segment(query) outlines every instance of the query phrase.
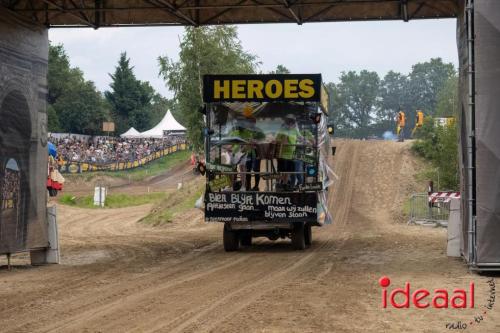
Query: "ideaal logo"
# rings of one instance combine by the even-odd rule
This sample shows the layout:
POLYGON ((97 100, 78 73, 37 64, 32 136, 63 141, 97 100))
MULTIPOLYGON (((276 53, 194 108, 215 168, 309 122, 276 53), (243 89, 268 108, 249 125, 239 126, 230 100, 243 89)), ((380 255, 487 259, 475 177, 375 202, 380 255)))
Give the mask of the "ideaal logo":
MULTIPOLYGON (((433 308, 438 309, 446 308, 463 309, 467 308, 471 309, 475 309, 475 286, 474 282, 470 282, 468 288, 460 289, 454 289, 450 292, 446 289, 436 289, 432 292, 423 288, 417 289, 412 292, 411 286, 409 282, 405 283, 404 288, 395 288, 389 293, 387 288, 391 285, 391 280, 385 276, 379 279, 379 284, 382 288, 382 297, 381 304, 384 309, 390 306, 397 309, 408 308, 412 306, 419 309, 433 308), (399 302, 395 299, 398 298, 399 302)), ((474 316, 471 320, 467 320, 449 323, 445 323, 445 327, 450 330, 464 330, 473 325, 480 324, 485 318, 488 311, 492 310, 495 303, 496 287, 494 278, 487 279, 487 282, 489 294, 485 304, 481 306, 482 311, 474 316)))
POLYGON ((412 292, 410 283, 406 281, 404 288, 396 288, 391 291, 389 295, 387 288, 391 282, 389 278, 385 276, 379 279, 379 283, 382 288, 382 307, 387 309, 388 299, 392 307, 397 308, 409 308, 412 303, 414 307, 422 309, 430 307, 437 308, 446 308, 450 307, 455 308, 474 308, 474 282, 470 282, 468 290, 464 289, 454 289, 452 293, 445 289, 435 289, 433 293, 426 289, 417 289, 412 292), (403 296, 403 302, 400 303, 396 302, 396 296, 401 295, 403 296))

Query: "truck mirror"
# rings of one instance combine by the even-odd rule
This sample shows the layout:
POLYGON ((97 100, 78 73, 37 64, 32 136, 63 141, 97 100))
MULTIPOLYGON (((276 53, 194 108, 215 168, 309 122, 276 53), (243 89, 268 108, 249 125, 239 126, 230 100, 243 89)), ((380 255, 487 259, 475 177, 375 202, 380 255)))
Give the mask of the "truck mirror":
POLYGON ((332 156, 335 156, 336 151, 336 147, 334 145, 332 148, 331 146, 332 152, 332 156))

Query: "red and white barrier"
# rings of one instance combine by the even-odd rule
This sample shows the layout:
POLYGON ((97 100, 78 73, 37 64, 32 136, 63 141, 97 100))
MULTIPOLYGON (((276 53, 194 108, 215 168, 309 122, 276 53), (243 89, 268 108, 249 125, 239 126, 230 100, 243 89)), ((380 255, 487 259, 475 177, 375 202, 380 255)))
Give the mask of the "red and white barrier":
POLYGON ((460 198, 460 192, 432 192, 434 193, 429 193, 429 197, 428 198, 429 202, 435 203, 436 202, 445 202, 445 203, 449 202, 453 198, 460 198))

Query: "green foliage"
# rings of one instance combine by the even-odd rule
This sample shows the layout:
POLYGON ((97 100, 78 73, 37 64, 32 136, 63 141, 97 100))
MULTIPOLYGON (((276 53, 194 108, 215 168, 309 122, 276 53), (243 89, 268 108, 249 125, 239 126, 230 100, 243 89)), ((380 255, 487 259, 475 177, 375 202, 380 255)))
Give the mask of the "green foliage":
POLYGON ((381 81, 376 73, 367 71, 343 73, 338 84, 330 83, 326 85, 330 95, 330 122, 334 122, 336 129, 336 135, 362 138, 373 135, 380 137, 385 131, 395 131, 396 124, 395 120, 397 113, 401 108, 406 114, 406 132, 408 136, 415 123, 416 110, 422 110, 427 115, 448 115, 454 113, 458 104, 456 99, 457 91, 457 78, 454 66, 450 63, 443 63, 442 58, 435 58, 427 62, 415 64, 408 76, 390 70, 381 81))
MULTIPOLYGON (((133 195, 118 193, 120 194, 110 194, 106 196, 105 207, 108 208, 119 208, 135 206, 146 204, 159 202, 167 196, 165 192, 155 192, 151 193, 138 195, 133 195)), ((74 197, 68 194, 65 194, 59 198, 59 202, 63 204, 83 208, 101 208, 94 205, 93 196, 74 197)))
POLYGON ((59 118, 56 111, 53 106, 49 104, 47 107, 48 129, 49 132, 60 132, 61 130, 59 119, 59 118))
POLYGON ((291 73, 289 69, 283 65, 281 64, 279 64, 274 71, 272 71, 268 74, 289 74, 291 73))
POLYGON ((382 80, 379 89, 379 97, 377 113, 377 121, 391 121, 394 125, 394 120, 401 107, 402 108, 407 110, 409 106, 409 98, 407 89, 409 84, 408 77, 399 73, 393 71, 389 71, 382 80))
POLYGON ((429 62, 419 63, 413 66, 412 71, 409 76, 409 85, 408 90, 414 109, 418 109, 425 110, 428 115, 434 116, 437 104, 438 94, 450 77, 455 76, 456 72, 452 63, 445 64, 441 58, 432 58, 429 62))
POLYGON ((129 178, 134 181, 140 181, 152 176, 159 175, 179 164, 186 163, 189 159, 191 152, 186 150, 173 153, 166 156, 150 163, 143 167, 136 168, 129 171, 124 171, 121 175, 122 177, 129 178))
POLYGON ((48 106, 47 110, 48 118, 48 129, 52 132, 58 131, 79 133, 86 134, 100 134, 101 122, 108 117, 108 112, 107 107, 101 95, 97 90, 93 82, 85 80, 80 69, 70 67, 69 59, 62 45, 49 45, 49 52, 48 77, 48 106))
POLYGON ((70 194, 63 194, 58 197, 60 204, 71 205, 76 205, 76 197, 70 194))
POLYGON ((380 80, 377 73, 364 70, 358 73, 353 71, 343 72, 340 78, 340 82, 334 86, 329 84, 329 90, 334 93, 329 96, 333 105, 333 112, 337 114, 337 119, 335 119, 341 128, 347 129, 366 128, 371 124, 373 116, 375 112, 380 80))
POLYGON ((187 27, 180 45, 179 61, 174 61, 167 56, 159 57, 160 74, 164 79, 168 88, 173 91, 175 95, 176 111, 174 115, 179 117, 179 121, 187 128, 187 135, 196 150, 201 150, 203 139, 202 133, 203 123, 203 116, 198 111, 202 104, 202 77, 206 74, 224 74, 237 73, 241 74, 254 73, 257 66, 256 56, 244 51, 237 35, 237 28, 233 26, 205 26, 201 27, 187 27))
POLYGON ((437 96, 436 116, 441 117, 458 117, 458 107, 459 103, 458 96, 458 75, 454 75, 449 77, 442 88, 439 92, 437 96))
POLYGON ((204 188, 203 184, 199 182, 191 182, 179 191, 172 192, 164 199, 145 217, 140 221, 146 224, 155 225, 160 225, 166 223, 172 222, 176 216, 194 207, 196 200, 202 195, 204 188))
MULTIPOLYGON (((139 131, 143 131, 149 129, 152 125, 151 121, 152 107, 151 101, 156 93, 149 83, 138 80, 133 72, 133 68, 130 64, 130 60, 127 56, 125 52, 122 52, 118 64, 115 68, 114 74, 110 74, 112 81, 110 85, 112 91, 105 91, 105 97, 111 106, 113 118, 115 122, 117 133, 122 133, 130 127, 134 127, 139 131)), ((167 112, 164 109, 163 113, 167 112)))
POLYGON ((104 100, 91 81, 83 81, 76 85, 67 87, 63 95, 61 95, 53 105, 58 115, 60 126, 66 132, 88 134, 96 134, 101 133, 102 123, 107 117, 106 108, 104 100))
POLYGON ((427 177, 431 178, 437 186, 439 180, 440 188, 437 190, 458 190, 458 135, 457 128, 455 123, 449 126, 435 126, 433 119, 427 116, 424 125, 418 134, 419 139, 415 141, 412 147, 413 151, 419 155, 430 161, 435 169, 433 170, 427 170, 427 177))

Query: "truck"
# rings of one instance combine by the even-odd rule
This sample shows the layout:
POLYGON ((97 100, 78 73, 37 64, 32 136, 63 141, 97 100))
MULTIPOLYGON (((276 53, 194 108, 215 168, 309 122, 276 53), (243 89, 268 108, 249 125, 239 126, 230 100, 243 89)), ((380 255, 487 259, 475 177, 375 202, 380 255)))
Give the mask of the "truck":
POLYGON ((223 243, 225 251, 236 251, 242 246, 251 246, 253 238, 264 237, 273 240, 290 238, 293 249, 303 250, 312 244, 312 228, 333 222, 328 206, 329 188, 334 176, 329 159, 335 150, 330 145, 330 134, 333 130, 328 127, 328 95, 321 78, 321 74, 268 74, 234 75, 204 75, 203 82, 204 145, 205 161, 201 169, 205 174, 204 212, 205 222, 223 222, 223 243))

